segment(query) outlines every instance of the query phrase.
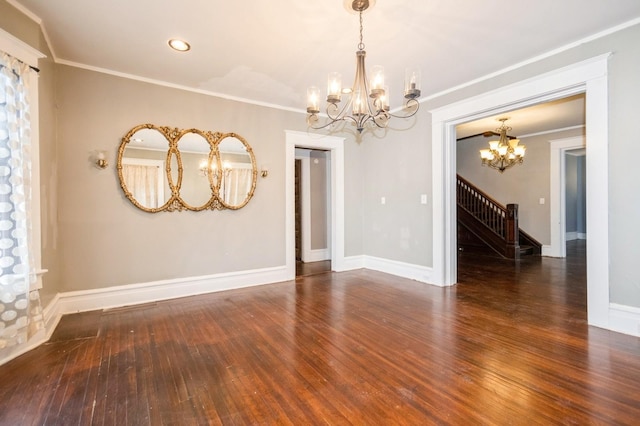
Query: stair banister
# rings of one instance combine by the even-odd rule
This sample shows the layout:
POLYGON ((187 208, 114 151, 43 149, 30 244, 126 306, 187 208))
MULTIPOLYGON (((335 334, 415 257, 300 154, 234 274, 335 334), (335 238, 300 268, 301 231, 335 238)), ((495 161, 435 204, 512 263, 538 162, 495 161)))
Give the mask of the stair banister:
POLYGON ((507 211, 505 223, 506 235, 505 241, 506 243, 507 257, 512 258, 518 258, 520 248, 519 241, 518 207, 518 204, 507 204, 506 209, 507 211))

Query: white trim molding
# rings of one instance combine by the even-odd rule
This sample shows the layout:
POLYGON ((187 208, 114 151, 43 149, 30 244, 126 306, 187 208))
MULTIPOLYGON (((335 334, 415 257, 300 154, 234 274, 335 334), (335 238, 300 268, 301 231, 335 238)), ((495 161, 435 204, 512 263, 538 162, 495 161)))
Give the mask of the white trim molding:
POLYGON ((566 232, 565 235, 565 240, 567 241, 580 240, 586 240, 587 238, 587 234, 574 231, 570 231, 572 232, 566 232))
POLYGON ((615 303, 610 303, 609 313, 610 321, 610 329, 622 333, 640 337, 640 308, 617 304, 615 303))
POLYGON ((386 273, 397 276, 414 280, 422 283, 433 284, 433 268, 393 260, 364 255, 351 256, 344 259, 343 267, 342 271, 362 269, 368 269, 386 273))
POLYGON ((16 58, 30 66, 37 68, 39 59, 46 58, 46 55, 22 41, 0 27, 0 50, 16 58))
POLYGON ((589 232, 589 249, 587 253, 587 311, 589 324, 609 329, 609 227, 600 224, 608 224, 608 95, 607 80, 608 60, 611 52, 486 93, 430 111, 432 115, 433 225, 433 282, 438 285, 453 285, 457 280, 455 185, 455 125, 520 108, 581 93, 586 93, 586 172, 589 195, 587 199, 587 228, 589 232))
POLYGON ((374 270, 417 281, 424 283, 432 283, 432 268, 403 262, 365 255, 363 258, 364 268, 374 270))
POLYGON ((342 267, 342 271, 348 271, 352 270, 361 269, 365 267, 364 255, 359 255, 357 256, 353 256, 345 257, 343 263, 342 267))
POLYGON ((321 249, 305 249, 302 253, 302 260, 306 263, 311 262, 315 262, 329 260, 331 259, 330 252, 329 248, 321 249))
POLYGON ((552 255, 554 254, 553 253, 551 245, 543 245, 541 248, 541 256, 552 257, 556 257, 552 255))
POLYGON ((76 291, 61 293, 58 302, 57 313, 62 314, 120 307, 209 293, 286 281, 286 270, 284 266, 277 267, 184 278, 108 287, 99 289, 76 291))

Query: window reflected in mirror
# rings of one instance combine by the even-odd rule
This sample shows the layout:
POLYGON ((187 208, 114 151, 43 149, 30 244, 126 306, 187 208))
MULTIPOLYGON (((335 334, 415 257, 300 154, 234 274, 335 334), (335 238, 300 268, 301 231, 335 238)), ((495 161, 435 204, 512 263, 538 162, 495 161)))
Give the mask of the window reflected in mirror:
POLYGON ((165 161, 140 158, 123 157, 122 162, 122 172, 125 183, 132 195, 142 206, 149 208, 159 208, 164 204, 165 200, 164 194, 165 192, 165 161))
POLYGON ((250 148, 246 141, 237 135, 233 134, 223 135, 218 145, 218 151, 221 159, 222 173, 219 194, 221 203, 230 208, 239 208, 246 204, 252 195, 256 184, 257 173, 254 159, 250 148))

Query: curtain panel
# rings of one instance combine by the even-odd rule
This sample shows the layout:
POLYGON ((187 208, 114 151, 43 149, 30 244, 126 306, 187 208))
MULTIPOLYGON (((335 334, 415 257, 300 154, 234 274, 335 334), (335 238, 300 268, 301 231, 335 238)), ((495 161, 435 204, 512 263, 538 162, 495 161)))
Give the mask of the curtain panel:
POLYGON ((31 143, 28 88, 26 76, 33 71, 26 65, 4 52, 0 52, 0 349, 25 343, 31 335, 44 326, 38 290, 30 291, 31 283, 36 281, 35 267, 31 250, 31 222, 31 143))
POLYGON ((233 169, 224 171, 220 192, 223 196, 223 200, 228 204, 233 205, 239 205, 245 200, 251 188, 253 173, 253 169, 243 168, 231 168, 233 169))
POLYGON ((122 170, 124 179, 127 187, 131 192, 134 198, 140 202, 144 207, 157 208, 162 204, 164 200, 159 200, 158 187, 159 182, 158 177, 158 167, 133 164, 123 164, 122 170))

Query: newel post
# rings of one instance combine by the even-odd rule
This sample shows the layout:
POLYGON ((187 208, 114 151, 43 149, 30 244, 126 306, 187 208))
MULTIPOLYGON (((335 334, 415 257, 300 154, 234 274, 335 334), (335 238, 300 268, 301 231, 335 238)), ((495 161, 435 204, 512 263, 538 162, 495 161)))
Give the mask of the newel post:
POLYGON ((509 258, 518 259, 520 254, 519 239, 518 207, 518 204, 507 204, 506 225, 506 256, 509 258))

